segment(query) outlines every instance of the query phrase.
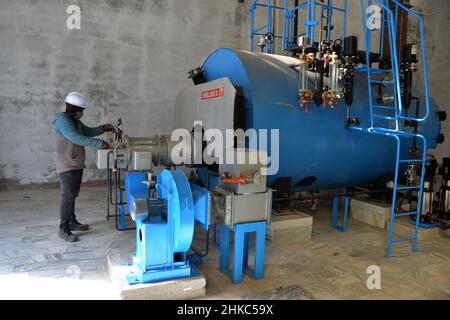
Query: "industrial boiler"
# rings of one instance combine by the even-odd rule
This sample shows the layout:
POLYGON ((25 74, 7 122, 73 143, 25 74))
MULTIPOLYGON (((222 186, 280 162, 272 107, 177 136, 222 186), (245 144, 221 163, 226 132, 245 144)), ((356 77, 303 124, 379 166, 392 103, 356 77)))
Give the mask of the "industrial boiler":
MULTIPOLYGON (((394 242, 411 241, 416 251, 419 223, 430 223, 448 215, 448 160, 439 168, 443 179, 439 197, 434 202, 432 184, 438 165, 429 159, 428 152, 444 141, 440 123, 447 118, 429 95, 422 19, 396 0, 373 1, 380 6, 384 21, 379 48, 372 50, 370 38, 371 30, 363 24, 361 37, 346 35, 331 37, 331 14, 315 19, 316 5, 324 12, 339 11, 346 14, 346 9, 335 8, 331 1, 308 1, 290 8, 287 2, 281 7, 254 0, 251 7, 251 42, 258 35, 260 52, 223 48, 215 50, 207 57, 202 65, 189 71, 193 85, 180 90, 175 101, 174 131, 183 129, 187 138, 180 141, 178 136, 163 134, 150 137, 127 137, 119 121, 111 141, 112 150, 99 150, 97 167, 108 170, 108 203, 115 206, 116 228, 125 230, 127 214, 135 221, 137 249, 133 255, 128 283, 148 282, 187 276, 195 272, 187 253, 191 248, 195 224, 205 231, 213 230, 213 242, 216 243, 216 226, 220 227, 220 268, 235 283, 242 281, 242 271, 248 269, 249 234, 254 232, 256 241, 253 269, 250 274, 258 280, 264 275, 264 244, 266 226, 271 223, 272 208, 277 201, 291 200, 291 192, 345 189, 345 221, 352 190, 362 186, 373 186, 390 195, 391 210, 390 227, 396 218, 409 216, 414 220, 415 232, 412 237, 392 239, 392 227, 388 231, 387 257, 394 242), (422 43, 396 43, 396 18, 388 4, 418 20, 422 43), (208 136, 212 129, 227 136, 229 130, 244 132, 243 139, 228 141, 223 149, 211 151, 208 136), (270 22, 272 10, 283 10, 284 24, 282 35, 277 35, 270 22), (232 159, 246 159, 253 155, 263 155, 256 163, 218 161, 223 150, 232 153, 232 159), (307 10, 306 33, 299 34, 292 25, 300 10, 307 10), (268 20, 262 28, 254 28, 254 11, 261 7, 268 10, 268 20), (267 131, 267 143, 250 144, 245 134, 250 131, 267 131), (398 211, 397 203, 407 193, 416 206, 408 211, 398 211), (231 231, 234 235, 233 269, 229 267, 231 231), (283 54, 273 54, 273 42, 280 40, 283 54), (191 151, 180 160, 174 160, 179 154, 180 147, 191 151), (415 80, 419 69, 422 74, 421 81, 415 80), (163 167, 162 173, 154 174, 155 169, 163 167), (277 169, 268 173, 268 166, 277 169)), ((338 196, 333 205, 333 223, 336 228, 337 208, 338 196)), ((363 18, 367 7, 361 2, 361 11, 363 18)), ((207 236, 206 253, 210 247, 207 236)))

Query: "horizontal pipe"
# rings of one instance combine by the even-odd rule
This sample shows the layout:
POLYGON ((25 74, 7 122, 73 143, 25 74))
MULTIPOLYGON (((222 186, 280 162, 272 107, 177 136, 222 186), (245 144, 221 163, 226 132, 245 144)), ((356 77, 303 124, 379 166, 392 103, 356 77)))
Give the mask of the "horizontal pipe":
MULTIPOLYGON (((277 36, 275 35, 272 37, 277 38, 283 39, 283 37, 281 36, 277 36)), ((258 33, 254 33, 254 35, 259 35, 263 36, 266 34, 258 33)))
MULTIPOLYGON (((273 9, 284 10, 284 7, 274 6, 271 6, 269 7, 273 9)), ((268 5, 262 4, 256 4, 256 6, 264 7, 268 7, 268 5)))
POLYGON ((253 32, 253 34, 254 34, 259 31, 267 27, 267 23, 266 25, 262 25, 262 26, 256 28, 253 32))
MULTIPOLYGON (((329 6, 328 5, 316 2, 314 3, 318 6, 322 6, 321 7, 329 9, 329 6)), ((345 11, 344 9, 332 6, 331 5, 331 9, 342 12, 346 12, 345 11)))
POLYGON ((290 9, 288 9, 288 12, 293 12, 302 8, 308 5, 308 3, 306 2, 298 6, 294 7, 290 9))

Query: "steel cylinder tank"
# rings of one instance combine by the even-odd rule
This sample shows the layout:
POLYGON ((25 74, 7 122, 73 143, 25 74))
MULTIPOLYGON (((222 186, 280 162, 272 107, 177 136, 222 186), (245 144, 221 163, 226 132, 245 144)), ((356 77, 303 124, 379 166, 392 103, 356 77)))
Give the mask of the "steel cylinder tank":
MULTIPOLYGON (((310 104, 307 113, 305 107, 300 106, 298 96, 298 71, 287 62, 272 55, 250 52, 242 50, 218 49, 207 58, 203 65, 207 80, 211 81, 227 76, 234 86, 242 86, 245 103, 246 128, 265 129, 279 129, 279 170, 277 174, 268 177, 268 184, 272 183, 279 177, 292 177, 292 188, 299 190, 315 190, 348 187, 369 183, 383 175, 394 171, 395 167, 396 141, 391 137, 375 135, 346 128, 346 105, 342 98, 334 108, 310 104)), ((367 80, 364 72, 355 73, 354 99, 350 110, 352 116, 360 118, 362 127, 370 127, 367 80)), ((430 97, 430 111, 427 120, 420 123, 418 132, 427 138, 427 149, 434 149, 440 130, 440 121, 437 113, 438 108, 430 97)), ((402 158, 408 158, 408 150, 413 141, 402 141, 402 158)), ((422 95, 414 92, 420 99, 421 105, 425 107, 425 101, 422 95)))

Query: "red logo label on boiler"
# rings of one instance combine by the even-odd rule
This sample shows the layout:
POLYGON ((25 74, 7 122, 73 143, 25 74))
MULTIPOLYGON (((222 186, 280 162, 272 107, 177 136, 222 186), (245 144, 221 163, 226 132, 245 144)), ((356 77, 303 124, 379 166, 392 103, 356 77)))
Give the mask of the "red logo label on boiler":
POLYGON ((201 100, 205 100, 221 98, 224 97, 224 87, 220 87, 222 88, 217 88, 201 92, 201 100))

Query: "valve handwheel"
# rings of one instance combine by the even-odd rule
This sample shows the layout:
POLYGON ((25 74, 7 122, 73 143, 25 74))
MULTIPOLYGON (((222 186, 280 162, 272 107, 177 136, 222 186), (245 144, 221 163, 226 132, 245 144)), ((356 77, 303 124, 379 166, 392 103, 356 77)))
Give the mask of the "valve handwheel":
POLYGON ((272 32, 268 32, 264 35, 264 39, 267 44, 272 44, 274 42, 274 38, 275 38, 273 33, 272 32))

